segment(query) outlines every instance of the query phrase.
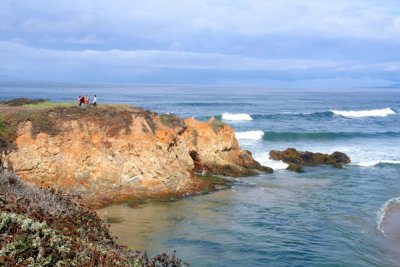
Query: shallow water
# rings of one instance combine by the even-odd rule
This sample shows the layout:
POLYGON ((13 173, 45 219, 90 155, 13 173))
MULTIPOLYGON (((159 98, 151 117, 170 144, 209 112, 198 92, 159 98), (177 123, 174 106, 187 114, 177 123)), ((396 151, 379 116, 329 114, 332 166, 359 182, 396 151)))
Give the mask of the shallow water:
MULTIPOLYGON (((108 207, 98 212, 112 216, 123 216, 123 222, 111 225, 111 231, 119 237, 119 241, 131 247, 143 249, 153 252, 177 250, 179 255, 196 266, 264 266, 268 264, 277 266, 398 266, 395 256, 400 254, 400 248, 391 245, 376 228, 376 210, 384 199, 381 195, 386 189, 382 184, 384 177, 379 170, 359 170, 359 178, 372 171, 374 178, 353 181, 348 175, 338 175, 338 169, 318 168, 305 174, 279 173, 248 178, 249 185, 236 185, 231 189, 207 195, 184 199, 176 202, 145 205, 137 210, 121 205, 108 207)), ((400 189, 398 181, 392 180, 390 184, 394 193, 400 189)), ((348 172, 346 168, 339 172, 348 172)))
POLYGON ((400 90, 361 89, 344 91, 247 89, 243 88, 155 87, 137 87, 117 85, 34 84, 24 85, 0 83, 0 99, 25 96, 46 98, 58 101, 74 100, 80 94, 97 94, 100 105, 105 102, 135 104, 161 113, 172 112, 184 117, 192 116, 204 120, 214 116, 231 124, 239 134, 239 142, 243 148, 249 149, 257 160, 274 168, 276 173, 243 178, 244 183, 237 183, 233 188, 207 195, 187 198, 171 203, 148 204, 136 209, 121 205, 108 207, 98 212, 111 218, 120 218, 122 222, 110 224, 112 233, 118 236, 120 242, 136 249, 147 250, 151 254, 163 251, 170 252, 177 250, 178 255, 193 266, 400 266, 400 246, 398 242, 399 207, 387 201, 400 196, 400 90), (300 150, 331 153, 337 150, 347 153, 352 159, 352 163, 341 170, 327 167, 305 169, 307 173, 297 174, 284 170, 285 164, 268 160, 268 152, 273 149, 282 149, 294 147, 300 150))

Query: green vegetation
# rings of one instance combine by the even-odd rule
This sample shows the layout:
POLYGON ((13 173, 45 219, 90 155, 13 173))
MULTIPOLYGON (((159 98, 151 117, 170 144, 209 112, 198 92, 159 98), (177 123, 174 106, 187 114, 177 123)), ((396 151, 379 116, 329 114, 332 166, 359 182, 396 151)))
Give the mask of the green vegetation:
POLYGON ((26 105, 33 104, 38 104, 46 102, 48 102, 47 100, 43 99, 36 99, 20 98, 16 98, 14 99, 0 102, 0 104, 3 104, 9 106, 15 106, 13 107, 26 105))
POLYGON ((46 108, 63 107, 69 107, 76 106, 76 104, 72 102, 51 102, 47 101, 45 102, 41 102, 37 103, 27 104, 22 105, 22 107, 27 108, 46 108))
POLYGON ((28 121, 32 122, 32 135, 35 136, 41 132, 47 133, 51 135, 56 135, 59 131, 56 126, 56 122, 49 115, 45 110, 30 110, 28 111, 19 111, 11 114, 7 114, 3 117, 2 122, 2 127, 0 127, 0 138, 4 140, 7 144, 11 144, 16 138, 19 124, 28 121))
POLYGON ((0 117, 0 147, 8 146, 13 143, 17 135, 18 128, 21 124, 29 121, 32 125, 32 136, 36 136, 39 133, 46 133, 50 135, 55 135, 63 131, 60 127, 63 121, 70 120, 76 120, 81 123, 88 121, 96 121, 100 127, 104 128, 109 136, 115 136, 125 129, 125 133, 129 133, 132 120, 132 116, 144 116, 150 126, 155 127, 151 117, 151 112, 125 105, 104 105, 95 107, 91 106, 85 107, 79 107, 72 103, 60 103, 50 102, 43 100, 17 99, 1 102, 8 107, 6 108, 15 107, 15 109, 9 110, 0 117))
POLYGON ((19 178, 12 174, 0 174, 0 266, 130 266, 157 266, 175 267, 187 265, 175 256, 175 251, 171 256, 165 253, 149 258, 146 253, 128 250, 126 247, 118 245, 110 234, 108 228, 93 211, 86 207, 78 204, 73 197, 51 189, 43 189, 23 183, 19 178))
POLYGON ((172 114, 161 114, 160 117, 160 119, 162 123, 170 128, 183 127, 185 127, 184 122, 182 119, 172 114))
POLYGON ((209 123, 215 133, 216 133, 226 125, 225 123, 217 120, 214 120, 209 123))
POLYGON ((225 178, 219 177, 214 175, 206 174, 204 175, 199 175, 196 177, 204 182, 209 183, 214 186, 222 186, 231 185, 232 183, 232 182, 225 178))
POLYGON ((0 113, 0 131, 3 131, 5 126, 4 125, 3 117, 0 113))

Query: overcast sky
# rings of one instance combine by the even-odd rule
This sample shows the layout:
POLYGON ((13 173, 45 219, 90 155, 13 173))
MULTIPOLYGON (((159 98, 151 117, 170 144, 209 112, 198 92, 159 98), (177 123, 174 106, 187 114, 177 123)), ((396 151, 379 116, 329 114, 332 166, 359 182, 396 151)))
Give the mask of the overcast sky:
POLYGON ((342 87, 389 86, 400 83, 400 0, 350 0, 344 1, 302 0, 113 0, 0 0, 0 80, 29 80, 83 82, 110 82, 159 84, 197 84, 278 87, 342 87))

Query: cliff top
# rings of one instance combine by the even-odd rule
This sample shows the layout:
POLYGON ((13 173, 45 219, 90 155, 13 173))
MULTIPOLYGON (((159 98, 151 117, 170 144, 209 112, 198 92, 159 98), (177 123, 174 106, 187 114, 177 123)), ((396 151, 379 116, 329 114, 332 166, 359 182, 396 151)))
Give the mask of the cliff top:
POLYGON ((18 126, 22 123, 29 121, 32 123, 32 135, 34 136, 41 132, 46 133, 50 135, 54 135, 58 134, 60 130, 57 126, 60 122, 68 120, 87 121, 94 121, 109 129, 108 133, 112 135, 116 134, 120 129, 125 128, 128 130, 128 126, 132 121, 132 117, 148 117, 155 113, 134 106, 118 104, 106 104, 95 107, 91 106, 84 106, 80 107, 71 102, 52 102, 40 99, 33 99, 20 98, 7 101, 0 102, 0 147, 5 148, 14 141, 17 135, 18 126))

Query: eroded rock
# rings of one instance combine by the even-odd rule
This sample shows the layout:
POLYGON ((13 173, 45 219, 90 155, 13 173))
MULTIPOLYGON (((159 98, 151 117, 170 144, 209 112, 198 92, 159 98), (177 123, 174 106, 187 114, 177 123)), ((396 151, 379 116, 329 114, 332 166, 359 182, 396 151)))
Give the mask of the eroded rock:
POLYGON ((326 165, 331 165, 337 168, 341 168, 342 166, 351 162, 350 158, 345 154, 341 152, 335 152, 331 154, 315 153, 307 151, 303 152, 302 151, 298 151, 294 148, 288 148, 283 151, 273 150, 269 152, 270 159, 282 161, 290 165, 286 169, 297 172, 304 172, 303 167, 311 166, 326 165))
POLYGON ((41 125, 27 116, 18 124, 14 148, 5 157, 12 166, 15 173, 25 180, 46 187, 58 188, 89 195, 111 198, 115 196, 125 196, 135 192, 183 192, 192 186, 195 171, 232 176, 244 176, 271 170, 255 161, 250 152, 241 149, 231 127, 218 121, 201 122, 191 118, 183 119, 173 116, 160 116, 151 112, 129 107, 107 109, 106 107, 82 111, 73 107, 60 110, 45 110, 40 118, 46 116, 46 128, 40 132, 41 125))

